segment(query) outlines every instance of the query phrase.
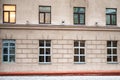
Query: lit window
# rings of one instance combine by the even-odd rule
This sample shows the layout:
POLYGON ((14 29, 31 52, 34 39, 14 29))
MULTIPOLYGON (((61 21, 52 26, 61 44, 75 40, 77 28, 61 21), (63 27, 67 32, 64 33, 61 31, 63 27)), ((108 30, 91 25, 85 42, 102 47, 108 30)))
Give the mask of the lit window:
POLYGON ((50 63, 51 61, 51 41, 49 40, 40 40, 39 43, 39 62, 42 63, 50 63))
POLYGON ((117 41, 107 41, 107 62, 110 63, 114 63, 115 61, 115 64, 118 60, 117 59, 117 41))
POLYGON ((77 63, 85 63, 85 41, 74 41, 74 62, 77 63))
POLYGON ((3 47, 2 52, 3 56, 2 60, 3 58, 3 62, 15 62, 15 40, 3 40, 3 47))
POLYGON ((14 5, 4 5, 3 10, 4 10, 3 13, 3 23, 15 23, 16 21, 16 6, 14 5))
POLYGON ((85 24, 85 8, 81 7, 75 7, 74 10, 74 24, 85 24))
POLYGON ((107 8, 106 11, 106 25, 116 25, 117 23, 117 18, 116 17, 117 13, 117 9, 111 9, 107 8))
POLYGON ((51 22, 51 7, 49 6, 39 6, 39 23, 42 24, 50 24, 51 22))

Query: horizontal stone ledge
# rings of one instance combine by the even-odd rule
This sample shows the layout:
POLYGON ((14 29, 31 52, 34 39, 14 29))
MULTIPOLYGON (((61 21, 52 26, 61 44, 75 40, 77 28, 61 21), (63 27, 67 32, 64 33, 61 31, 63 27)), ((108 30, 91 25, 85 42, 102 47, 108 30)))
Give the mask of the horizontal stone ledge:
POLYGON ((0 76, 31 76, 36 75, 45 76, 43 75, 52 76, 69 76, 67 75, 74 76, 120 76, 120 71, 116 71, 112 70, 114 71, 81 71, 77 72, 79 71, 75 72, 70 71, 72 72, 68 71, 69 72, 0 72, 0 76))
POLYGON ((19 29, 24 30, 68 30, 72 31, 70 30, 75 31, 115 31, 119 32, 120 31, 120 27, 116 26, 92 26, 78 25, 56 25, 48 24, 50 25, 42 24, 44 25, 40 24, 0 24, 0 29, 13 29, 18 30, 16 29, 21 30, 19 29))

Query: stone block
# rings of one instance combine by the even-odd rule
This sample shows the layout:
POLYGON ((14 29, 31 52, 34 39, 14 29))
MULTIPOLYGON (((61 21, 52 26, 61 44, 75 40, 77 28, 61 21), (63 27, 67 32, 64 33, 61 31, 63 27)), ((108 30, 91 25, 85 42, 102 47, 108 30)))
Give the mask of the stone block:
POLYGON ((53 48, 62 48, 62 45, 53 45, 53 48))
POLYGON ((73 45, 63 45, 63 49, 68 49, 73 48, 73 45))
POLYGON ((22 40, 22 43, 25 44, 32 44, 32 40, 22 40))
POLYGON ((16 54, 16 58, 23 59, 27 58, 27 54, 16 54))

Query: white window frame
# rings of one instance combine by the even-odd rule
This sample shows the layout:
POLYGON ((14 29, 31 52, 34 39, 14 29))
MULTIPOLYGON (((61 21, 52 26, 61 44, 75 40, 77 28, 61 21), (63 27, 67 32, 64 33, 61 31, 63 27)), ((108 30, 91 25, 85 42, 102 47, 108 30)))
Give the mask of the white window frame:
MULTIPOLYGON (((107 52, 107 57, 110 56, 111 56, 111 59, 112 61, 107 62, 109 61, 106 62, 108 63, 118 63, 118 58, 117 54, 115 54, 113 53, 113 49, 116 49, 117 52, 117 47, 113 47, 113 42, 115 41, 110 41, 111 43, 111 47, 108 47, 107 45, 107 50, 110 49, 111 49, 111 54, 108 54, 107 52), (117 61, 113 61, 113 57, 114 56, 115 56, 117 57, 117 61)), ((108 42, 108 41, 107 40, 107 42, 108 42)))
POLYGON ((39 63, 42 63, 47 64, 51 63, 51 44, 50 46, 50 47, 46 46, 46 41, 50 41, 50 45, 51 43, 51 40, 38 40, 40 41, 44 41, 44 46, 42 47, 43 46, 39 46, 39 57, 42 56, 44 56, 44 61, 42 62, 39 61, 39 63), (47 47, 48 48, 50 49, 50 54, 45 54, 46 52, 47 47), (46 62, 46 57, 49 56, 50 56, 50 62, 46 62), (40 50, 41 48, 44 49, 44 54, 41 54, 40 55, 40 50))
POLYGON ((15 61, 10 61, 10 57, 11 55, 15 56, 16 53, 16 52, 15 53, 15 54, 10 54, 10 49, 11 47, 15 48, 15 51, 16 51, 16 47, 14 46, 10 46, 10 43, 14 43, 15 45, 15 40, 3 40, 2 43, 2 62, 6 63, 15 62, 16 60, 16 59, 15 57, 15 61), (8 51, 8 54, 4 54, 3 52, 4 48, 7 48, 8 49, 7 53, 8 51), (5 55, 9 56, 7 57, 8 61, 4 61, 3 56, 5 55), (4 43, 7 43, 8 45, 9 46, 4 46, 4 43))
MULTIPOLYGON (((76 40, 73 42, 78 41, 78 45, 79 43, 78 47, 74 46, 74 50, 77 49, 79 49, 79 54, 75 54, 74 52, 74 57, 77 56, 79 56, 79 61, 77 62, 74 61, 74 63, 78 63, 83 64, 86 62, 82 62, 80 60, 80 56, 84 56, 84 58, 86 53, 85 46, 83 47, 81 47, 80 42, 83 41, 84 41, 84 45, 85 45, 85 41, 83 40, 76 40), (80 49, 84 49, 84 54, 80 54, 80 49)), ((86 61, 86 57, 85 60, 86 61)))

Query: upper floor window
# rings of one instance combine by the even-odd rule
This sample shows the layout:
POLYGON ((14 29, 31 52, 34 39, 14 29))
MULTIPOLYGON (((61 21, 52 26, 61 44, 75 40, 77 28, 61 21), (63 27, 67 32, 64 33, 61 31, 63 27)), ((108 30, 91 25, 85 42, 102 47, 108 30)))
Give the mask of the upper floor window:
POLYGON ((117 23, 117 9, 111 8, 112 9, 108 8, 106 10, 106 25, 116 25, 117 23))
POLYGON ((85 24, 85 8, 83 7, 74 7, 74 24, 85 24))
POLYGON ((3 62, 15 62, 15 40, 3 40, 3 50, 2 48, 3 59, 2 57, 3 62))
POLYGON ((49 40, 40 40, 39 43, 39 62, 42 63, 50 63, 51 61, 51 41, 49 40))
POLYGON ((11 4, 7 4, 3 5, 3 23, 16 23, 16 6, 11 4))
POLYGON ((74 41, 74 62, 77 63, 85 63, 85 41, 74 41))
POLYGON ((39 23, 42 24, 50 24, 51 22, 51 7, 49 6, 39 6, 39 23))
POLYGON ((107 62, 109 63, 113 63, 118 61, 117 56, 117 41, 107 41, 107 62))

